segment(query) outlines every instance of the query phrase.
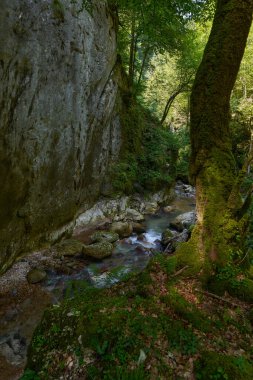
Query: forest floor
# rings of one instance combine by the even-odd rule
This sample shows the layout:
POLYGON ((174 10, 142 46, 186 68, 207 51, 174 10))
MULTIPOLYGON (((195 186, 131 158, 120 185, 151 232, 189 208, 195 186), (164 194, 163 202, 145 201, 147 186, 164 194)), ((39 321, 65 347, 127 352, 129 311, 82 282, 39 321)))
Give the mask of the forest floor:
POLYGON ((183 267, 179 272, 175 270, 175 261, 173 256, 167 257, 158 254, 150 263, 145 271, 111 288, 102 290, 77 285, 69 291, 70 296, 58 307, 51 308, 45 315, 33 338, 28 357, 28 366, 23 379, 72 379, 151 380, 176 379, 225 380, 236 379, 251 380, 253 376, 253 366, 252 305, 225 294, 221 297, 203 290, 202 285, 196 277, 188 276, 183 267))

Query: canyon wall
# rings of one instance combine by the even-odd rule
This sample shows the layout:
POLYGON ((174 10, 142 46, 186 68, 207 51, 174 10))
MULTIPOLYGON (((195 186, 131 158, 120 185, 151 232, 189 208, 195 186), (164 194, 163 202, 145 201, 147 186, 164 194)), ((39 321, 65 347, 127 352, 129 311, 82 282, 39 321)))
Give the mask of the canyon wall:
POLYGON ((120 66, 117 62, 116 45, 116 32, 117 22, 105 0, 95 0, 91 2, 79 0, 72 1, 66 0, 1 0, 0 17, 0 174, 1 181, 0 192, 0 272, 5 271, 17 257, 28 251, 42 246, 58 237, 68 223, 74 220, 77 214, 91 206, 99 194, 107 168, 110 162, 117 159, 121 143, 121 130, 119 112, 121 105, 120 95, 122 83, 120 66))

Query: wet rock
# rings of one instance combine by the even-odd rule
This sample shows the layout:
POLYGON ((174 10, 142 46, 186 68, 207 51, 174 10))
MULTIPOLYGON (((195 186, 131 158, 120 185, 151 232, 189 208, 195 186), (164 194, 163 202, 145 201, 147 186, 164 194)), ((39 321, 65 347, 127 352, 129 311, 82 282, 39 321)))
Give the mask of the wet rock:
POLYGON ((146 236, 143 234, 142 234, 138 236, 137 241, 146 242, 147 242, 146 236))
POLYGON ((175 192, 178 196, 182 197, 189 197, 194 198, 196 194, 196 191, 194 187, 188 184, 183 183, 182 181, 178 181, 175 187, 175 192))
POLYGON ((146 232, 146 228, 144 224, 138 223, 134 222, 136 223, 132 223, 133 231, 133 232, 140 233, 144 233, 146 232))
POLYGON ((90 245, 84 245, 83 248, 83 253, 87 256, 100 260, 107 257, 111 256, 114 248, 113 244, 110 244, 112 243, 106 241, 102 241, 102 242, 95 243, 90 245))
POLYGON ((0 341, 0 354, 5 357, 8 362, 14 365, 18 365, 22 363, 24 361, 27 347, 25 338, 21 337, 19 333, 11 333, 10 335, 3 337, 0 341))
POLYGON ((137 222, 144 221, 145 218, 144 217, 141 213, 134 209, 128 208, 126 211, 126 218, 131 220, 132 221, 137 222))
POLYGON ((156 202, 149 202, 145 204, 145 206, 144 213, 147 214, 153 214, 157 212, 159 208, 158 203, 156 202))
POLYGON ((81 253, 83 248, 83 243, 80 242, 80 241, 73 239, 67 239, 69 240, 65 240, 58 244, 53 247, 56 251, 59 256, 74 256, 81 253))
POLYGON ((170 225, 173 229, 174 228, 180 232, 182 232, 185 228, 189 229, 190 227, 196 223, 196 213, 193 211, 179 215, 172 223, 171 221, 170 225))
POLYGON ((47 274, 44 270, 37 268, 30 270, 27 275, 27 281, 31 284, 35 284, 41 282, 47 278, 47 274))
POLYGON ((18 313, 17 309, 10 309, 5 313, 5 317, 4 317, 7 322, 13 321, 16 317, 17 317, 18 313))
POLYGON ((166 229, 162 234, 162 238, 161 242, 163 245, 167 245, 175 235, 170 229, 166 229))
POLYGON ((189 233, 187 229, 185 229, 180 233, 178 233, 172 237, 170 238, 172 239, 167 240, 166 244, 163 243, 164 246, 166 246, 166 252, 173 252, 177 249, 178 245, 182 243, 187 241, 189 238, 189 233))
POLYGON ((138 254, 142 254, 146 253, 147 249, 142 246, 139 246, 135 248, 135 252, 138 254))
POLYGON ((133 230, 132 224, 127 222, 114 222, 111 227, 111 231, 117 233, 120 237, 121 238, 129 237, 132 234, 133 230))
POLYGON ((163 210, 165 213, 169 213, 173 211, 174 211, 174 207, 172 206, 167 206, 163 208, 163 210))
POLYGON ((102 231, 96 231, 91 237, 91 241, 94 243, 106 241, 110 243, 113 243, 119 240, 119 234, 115 233, 116 232, 102 231))

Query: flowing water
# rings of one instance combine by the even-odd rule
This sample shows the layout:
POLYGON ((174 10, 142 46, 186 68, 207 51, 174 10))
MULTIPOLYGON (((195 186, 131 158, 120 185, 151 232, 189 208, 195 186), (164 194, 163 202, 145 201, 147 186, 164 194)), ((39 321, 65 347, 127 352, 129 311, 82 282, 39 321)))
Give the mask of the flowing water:
POLYGON ((27 347, 32 336, 34 329, 39 322, 46 307, 50 304, 54 304, 60 302, 71 287, 72 281, 79 283, 86 282, 92 286, 99 287, 107 287, 121 280, 126 274, 134 272, 139 272, 144 269, 154 253, 162 249, 160 241, 162 234, 169 226, 171 221, 180 214, 193 210, 195 206, 193 197, 182 193, 180 186, 176 191, 178 196, 171 204, 173 211, 166 213, 161 210, 156 214, 146 216, 145 220, 146 232, 140 235, 134 234, 128 238, 117 242, 112 256, 101 261, 84 260, 81 256, 78 261, 80 269, 76 269, 69 274, 60 274, 52 270, 47 271, 47 279, 44 283, 36 285, 30 285, 26 284, 26 290, 23 299, 15 290, 9 295, 10 299, 2 299, 0 305, 2 309, 0 315, 1 319, 0 346, 0 379, 2 375, 4 380, 14 380, 19 379, 25 364, 27 347))
POLYGON ((81 270, 77 273, 69 275, 58 275, 52 272, 48 274, 48 279, 44 286, 47 290, 53 294, 54 298, 54 302, 58 302, 64 295, 69 283, 78 280, 83 280, 95 287, 103 287, 110 286, 118 281, 128 273, 138 272, 144 269, 155 252, 162 250, 161 243, 161 237, 163 232, 169 227, 170 223, 180 214, 193 210, 195 206, 193 199, 188 197, 182 197, 177 199, 172 203, 173 211, 167 213, 160 211, 153 215, 147 215, 145 219, 146 232, 140 235, 134 234, 129 238, 118 241, 115 246, 112 256, 101 261, 91 261, 81 270))

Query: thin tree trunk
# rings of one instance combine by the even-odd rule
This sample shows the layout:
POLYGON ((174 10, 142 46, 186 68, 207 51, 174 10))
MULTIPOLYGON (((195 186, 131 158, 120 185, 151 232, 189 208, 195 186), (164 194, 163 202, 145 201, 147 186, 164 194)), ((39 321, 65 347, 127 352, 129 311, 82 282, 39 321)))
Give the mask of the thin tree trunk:
POLYGON ((170 109, 174 101, 178 95, 186 91, 192 77, 191 75, 188 80, 182 84, 180 86, 169 98, 167 102, 160 122, 162 124, 165 120, 168 115, 170 109))
POLYGON ((136 38, 135 34, 136 30, 136 21, 134 13, 132 17, 131 28, 131 40, 130 45, 129 64, 129 80, 131 87, 133 84, 134 80, 134 76, 135 54, 136 38))
POLYGON ((245 229, 246 220, 242 219, 238 220, 235 216, 236 212, 241 206, 239 194, 232 199, 233 204, 232 211, 230 205, 233 186, 237 179, 237 172, 234 158, 232 154, 232 148, 229 125, 230 113, 230 97, 237 75, 245 47, 252 20, 253 0, 218 0, 212 30, 205 50, 204 55, 196 76, 191 95, 191 124, 190 131, 192 152, 191 156, 190 171, 191 177, 196 186, 196 195, 198 223, 193 236, 198 251, 204 254, 203 258, 210 263, 214 262, 224 266, 231 258, 232 253, 242 245, 242 236, 245 229))
POLYGON ((183 91, 180 90, 178 90, 170 96, 167 102, 161 119, 160 123, 163 124, 167 117, 170 109, 174 101, 178 95, 183 91))
POLYGON ((149 51, 150 51, 150 47, 147 47, 145 50, 143 57, 141 68, 137 84, 138 88, 139 87, 143 74, 147 59, 149 51))

